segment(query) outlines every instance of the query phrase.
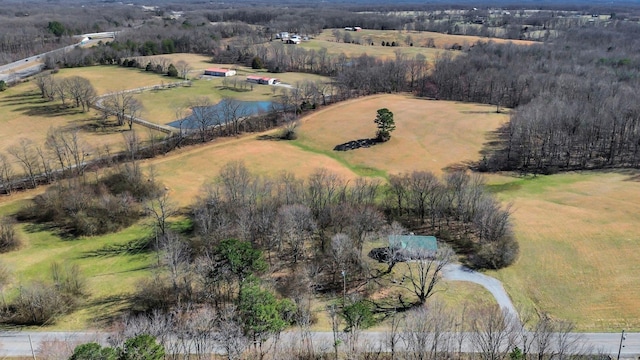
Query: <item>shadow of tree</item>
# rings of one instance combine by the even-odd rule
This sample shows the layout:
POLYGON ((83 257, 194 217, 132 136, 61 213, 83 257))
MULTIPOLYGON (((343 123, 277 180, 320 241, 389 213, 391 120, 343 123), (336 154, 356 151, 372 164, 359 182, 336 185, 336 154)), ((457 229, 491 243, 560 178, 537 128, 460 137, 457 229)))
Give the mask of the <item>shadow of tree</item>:
POLYGON ((81 108, 72 108, 58 104, 51 104, 47 105, 28 106, 17 108, 13 111, 20 112, 28 116, 52 117, 76 115, 83 112, 81 108))
POLYGON ((108 244, 101 248, 86 252, 79 258, 105 257, 108 257, 124 255, 133 255, 151 251, 152 247, 152 243, 151 238, 141 238, 139 239, 135 239, 122 244, 108 244))
POLYGON ((333 150, 336 151, 343 151, 354 150, 360 148, 367 148, 381 143, 378 140, 373 138, 369 138, 363 139, 354 140, 341 144, 335 146, 333 150))

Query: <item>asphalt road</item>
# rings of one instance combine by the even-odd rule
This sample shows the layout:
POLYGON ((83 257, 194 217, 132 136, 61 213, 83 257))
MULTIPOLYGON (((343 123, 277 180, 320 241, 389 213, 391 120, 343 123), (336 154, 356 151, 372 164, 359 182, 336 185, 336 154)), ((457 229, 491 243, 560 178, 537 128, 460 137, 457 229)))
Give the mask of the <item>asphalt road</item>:
MULTIPOLYGON (((79 344, 90 342, 98 342, 106 345, 107 333, 91 332, 6 332, 0 334, 0 357, 28 357, 32 355, 32 349, 37 356, 42 348, 47 346, 47 343, 58 342, 72 349, 79 344)), ((621 333, 576 333, 572 335, 578 339, 576 343, 593 353, 609 354, 612 358, 616 358, 620 341, 621 333)), ((621 359, 637 359, 640 355, 640 333, 627 333, 621 351, 621 359)), ((312 332, 314 348, 329 350, 333 341, 333 334, 329 332, 312 332)), ((360 339, 365 339, 369 344, 373 344, 375 349, 379 344, 382 350, 388 350, 385 345, 386 334, 382 332, 366 332, 360 339)), ((281 335, 281 344, 298 342, 299 334, 295 332, 287 332, 281 335)), ((466 352, 473 352, 474 350, 469 340, 470 336, 465 336, 466 340, 461 349, 466 352)), ((401 341, 397 348, 402 349, 403 345, 401 341)))
MULTIPOLYGON (((7 64, 0 66, 0 80, 3 80, 7 83, 11 83, 33 75, 39 73, 44 67, 42 61, 46 55, 61 52, 71 51, 77 46, 84 45, 84 41, 58 49, 26 58, 7 64)), ((97 42, 101 40, 114 37, 116 33, 114 32, 104 32, 100 33, 94 33, 78 35, 77 37, 81 39, 90 38, 92 42, 97 42)))

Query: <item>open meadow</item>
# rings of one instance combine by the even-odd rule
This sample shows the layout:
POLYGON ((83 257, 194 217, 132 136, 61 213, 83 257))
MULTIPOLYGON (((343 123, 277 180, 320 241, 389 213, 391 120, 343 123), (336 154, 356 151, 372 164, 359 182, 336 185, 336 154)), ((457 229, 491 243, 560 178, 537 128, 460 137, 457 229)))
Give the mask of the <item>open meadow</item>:
POLYGON ((640 251, 640 179, 637 172, 594 172, 570 173, 522 179, 501 179, 493 188, 502 200, 513 204, 514 230, 520 246, 520 255, 516 264, 492 274, 502 280, 515 303, 528 311, 540 311, 549 313, 553 318, 566 319, 575 322, 579 330, 593 332, 620 329, 635 331, 640 330, 640 279, 637 275, 640 269, 637 255, 640 251))
POLYGON ((356 32, 339 29, 325 29, 320 35, 308 41, 304 41, 299 45, 304 48, 318 50, 325 47, 328 54, 337 55, 343 53, 348 57, 356 57, 365 53, 370 56, 383 59, 394 59, 397 51, 412 59, 418 54, 424 55, 428 61, 432 62, 440 55, 446 52, 455 56, 462 53, 450 50, 454 45, 469 46, 479 42, 486 42, 490 41, 502 43, 511 41, 515 44, 526 45, 535 42, 520 40, 508 40, 493 38, 485 38, 476 36, 454 35, 429 32, 386 30, 374 30, 364 29, 356 32), (344 38, 346 33, 355 43, 345 43, 344 38), (382 42, 391 43, 395 42, 398 46, 381 46, 382 42), (339 35, 337 39, 335 35, 336 30, 339 35))
POLYGON ((395 174, 417 170, 429 170, 440 175, 446 168, 462 166, 467 162, 477 161, 480 157, 479 151, 486 139, 486 134, 508 121, 508 115, 504 113, 497 114, 492 106, 485 105, 420 99, 405 95, 377 95, 345 102, 323 109, 302 119, 299 129, 299 138, 293 143, 303 148, 338 158, 356 169, 361 169, 360 175, 380 175, 395 174), (377 130, 374 120, 376 116, 376 110, 385 107, 393 112, 396 128, 389 142, 371 147, 343 152, 332 151, 336 145, 359 139, 374 138, 377 130))
MULTIPOLYGON (((7 148, 18 144, 21 138, 29 139, 39 146, 43 146, 48 131, 52 128, 62 128, 68 130, 79 130, 81 139, 93 149, 88 152, 93 156, 107 145, 112 152, 124 149, 123 131, 129 128, 108 126, 102 127, 97 124, 101 116, 94 108, 84 114, 79 108, 64 107, 59 100, 51 101, 46 101, 41 97, 35 82, 29 81, 12 87, 5 91, 0 93, 0 124, 5 131, 0 132, 0 152, 6 152, 7 148)), ((118 89, 118 86, 123 86, 123 79, 131 79, 141 86, 161 83, 162 77, 137 70, 110 66, 104 66, 97 69, 88 70, 88 68, 68 69, 61 70, 54 78, 62 78, 70 76, 80 76, 89 79, 99 95, 118 89)), ((151 136, 164 136, 164 134, 156 132, 134 124, 134 129, 144 141, 151 136)))

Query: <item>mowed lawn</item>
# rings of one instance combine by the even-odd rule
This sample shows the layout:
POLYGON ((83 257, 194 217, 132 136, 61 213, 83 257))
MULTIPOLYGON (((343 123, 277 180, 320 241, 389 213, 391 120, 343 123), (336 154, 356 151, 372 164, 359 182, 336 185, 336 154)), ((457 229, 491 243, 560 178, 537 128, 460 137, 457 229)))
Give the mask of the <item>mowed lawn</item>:
POLYGON ((502 201, 513 203, 515 231, 522 252, 516 264, 494 274, 505 282, 508 292, 522 306, 549 313, 552 317, 574 321, 582 331, 608 331, 621 329, 640 330, 640 284, 638 255, 640 251, 640 184, 637 174, 619 173, 585 172, 513 180, 494 187, 502 201))
POLYGON ((321 110, 302 119, 299 129, 299 139, 293 143, 304 148, 339 159, 349 165, 363 170, 363 175, 367 175, 367 168, 377 175, 394 174, 416 170, 430 170, 439 175, 447 168, 459 166, 467 162, 478 161, 483 143, 487 141, 487 135, 508 120, 508 115, 503 113, 497 114, 494 107, 476 104, 418 99, 408 95, 377 95, 348 101, 321 110), (340 152, 332 150, 336 145, 359 139, 374 138, 377 130, 374 120, 378 109, 386 107, 394 113, 396 130, 392 132, 390 141, 372 147, 340 152))

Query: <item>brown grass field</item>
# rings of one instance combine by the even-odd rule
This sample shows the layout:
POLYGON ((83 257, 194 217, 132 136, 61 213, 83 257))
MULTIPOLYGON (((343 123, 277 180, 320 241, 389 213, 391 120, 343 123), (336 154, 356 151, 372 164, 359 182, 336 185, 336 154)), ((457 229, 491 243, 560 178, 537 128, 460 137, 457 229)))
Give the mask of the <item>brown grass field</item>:
POLYGON ((304 146, 329 153, 344 160, 348 164, 381 170, 387 173, 398 173, 416 170, 430 170, 439 175, 445 168, 458 166, 469 161, 476 161, 480 158, 479 151, 485 141, 486 133, 495 129, 508 120, 508 115, 495 113, 495 108, 485 105, 418 99, 405 95, 379 95, 349 101, 326 108, 304 118, 300 126, 298 142, 304 146), (332 150, 336 145, 353 140, 374 137, 377 129, 375 124, 376 110, 385 106, 394 113, 396 128, 389 142, 371 147, 344 152, 336 152, 332 150))
POLYGON ((520 245, 521 253, 517 264, 493 274, 503 281, 508 291, 517 304, 526 309, 547 312, 553 317, 574 321, 582 331, 610 331, 616 329, 628 329, 634 331, 640 330, 640 279, 637 275, 640 268, 637 255, 640 251, 640 189, 640 179, 637 173, 613 173, 588 172, 563 174, 527 179, 512 179, 505 185, 496 186, 502 199, 514 203, 515 234, 520 245))
MULTIPOLYGON (((433 61, 436 57, 445 52, 449 52, 455 56, 461 52, 448 50, 452 45, 457 44, 464 46, 474 44, 478 42, 486 42, 491 41, 499 43, 511 42, 520 45, 529 45, 536 42, 520 40, 509 40, 494 38, 486 38, 474 36, 444 34, 428 32, 385 30, 370 30, 366 29, 356 32, 349 32, 353 39, 359 39, 363 45, 344 43, 341 38, 337 41, 333 34, 334 29, 325 29, 320 35, 313 39, 300 43, 303 48, 319 50, 321 48, 326 48, 329 54, 337 55, 343 53, 348 57, 356 57, 365 53, 371 56, 387 59, 395 58, 395 52, 399 51, 410 58, 418 54, 424 55, 429 61, 433 61), (395 47, 380 46, 382 41, 391 43, 395 41, 399 45, 395 47), (426 48, 429 39, 433 40, 435 48, 426 48), (409 36, 414 46, 410 46, 407 42, 409 36), (373 42, 373 46, 369 45, 373 42)), ((343 35, 345 30, 339 29, 343 35)))
MULTIPOLYGON (((96 126, 99 115, 97 111, 93 110, 83 114, 80 109, 70 108, 64 108, 59 101, 46 102, 40 96, 34 82, 25 82, 0 93, 0 124, 5 130, 0 133, 0 150, 6 154, 6 148, 18 144, 21 138, 29 138, 37 145, 43 146, 49 128, 79 129, 82 139, 95 150, 89 151, 94 154, 107 144, 113 152, 124 148, 123 141, 123 132, 129 129, 124 127, 109 127, 101 128, 96 126)), ((99 93, 105 93, 110 86, 115 84, 114 78, 123 79, 136 70, 113 67, 106 67, 92 75, 91 71, 84 69, 77 69, 63 70, 56 76, 61 78, 66 76, 77 75, 95 79, 96 89, 99 93)), ((150 131, 146 128, 134 124, 134 130, 145 140, 152 136, 164 136, 164 134, 150 131)), ((149 82, 157 82, 158 77, 152 76, 149 82)))
POLYGON ((204 185, 213 181, 217 175, 221 167, 231 161, 243 161, 248 168, 258 175, 264 175, 275 176, 283 171, 294 172, 298 177, 303 178, 319 168, 324 168, 339 175, 345 179, 353 179, 357 175, 334 159, 318 154, 309 153, 286 142, 266 140, 257 140, 255 134, 251 134, 235 139, 218 139, 214 143, 185 149, 161 158, 147 161, 148 165, 153 167, 158 179, 169 188, 173 199, 182 206, 191 205, 204 185))
POLYGON ((507 114, 496 114, 491 106, 472 104, 417 99, 406 95, 378 95, 353 100, 330 106, 303 118, 299 127, 299 139, 294 142, 258 140, 256 134, 247 134, 236 139, 218 139, 213 144, 186 149, 163 158, 148 161, 161 181, 171 188, 177 199, 184 204, 190 203, 203 184, 213 179, 222 166, 230 161, 243 160, 249 168, 260 174, 276 174, 284 170, 290 171, 303 178, 316 169, 323 167, 338 174, 346 179, 354 177, 359 173, 384 177, 388 173, 398 173, 420 169, 441 173, 446 167, 459 165, 465 161, 477 160, 486 133, 494 129, 507 120, 507 114), (389 142, 369 148, 364 148, 347 152, 336 152, 332 150, 335 145, 352 140, 375 136, 376 127, 373 121, 377 107, 385 105, 393 112, 397 127, 389 142))

